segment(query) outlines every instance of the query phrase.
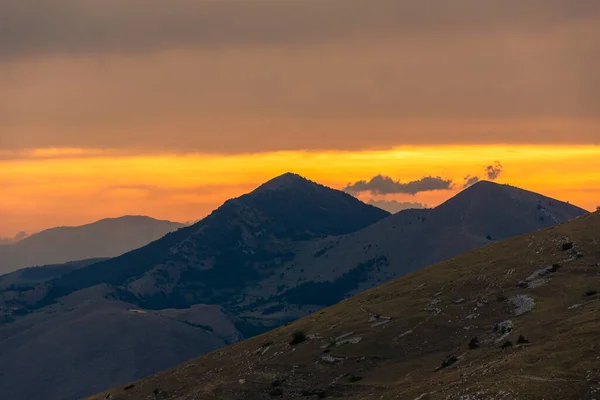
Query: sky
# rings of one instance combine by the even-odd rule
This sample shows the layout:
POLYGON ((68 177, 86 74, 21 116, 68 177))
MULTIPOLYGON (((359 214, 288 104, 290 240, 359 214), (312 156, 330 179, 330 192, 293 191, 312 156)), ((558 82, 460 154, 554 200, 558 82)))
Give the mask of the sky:
POLYGON ((240 195, 282 172, 293 171, 338 189, 345 189, 365 201, 392 209, 437 205, 477 179, 490 179, 536 191, 594 210, 600 202, 600 54, 600 3, 595 0, 419 0, 29 0, 3 0, 0 4, 0 235, 8 238, 22 231, 32 232, 58 225, 75 225, 126 214, 142 214, 179 221, 199 220, 228 198, 240 195), (500 172, 489 177, 489 166, 500 172))

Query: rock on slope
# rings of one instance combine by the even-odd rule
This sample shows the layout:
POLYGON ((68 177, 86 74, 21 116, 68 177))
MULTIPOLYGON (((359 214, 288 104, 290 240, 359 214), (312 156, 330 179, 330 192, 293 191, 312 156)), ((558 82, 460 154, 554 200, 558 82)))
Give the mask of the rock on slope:
POLYGON ((571 399, 592 400, 600 395, 600 365, 597 338, 600 333, 600 296, 600 213, 593 213, 555 227, 496 243, 417 271, 290 324, 254 338, 211 353, 175 368, 92 397, 96 400, 176 399, 180 400, 301 398, 396 399, 423 400, 442 399, 455 400, 492 399, 571 399), (534 288, 524 287, 519 282, 529 278, 546 280, 534 288))
POLYGON ((5 273, 30 266, 56 264, 79 260, 103 257, 114 257, 142 246, 158 239, 168 233, 184 226, 174 222, 157 220, 142 216, 125 216, 118 218, 100 220, 91 224, 75 227, 60 227, 46 230, 28 237, 12 245, 0 245, 0 273, 5 273))

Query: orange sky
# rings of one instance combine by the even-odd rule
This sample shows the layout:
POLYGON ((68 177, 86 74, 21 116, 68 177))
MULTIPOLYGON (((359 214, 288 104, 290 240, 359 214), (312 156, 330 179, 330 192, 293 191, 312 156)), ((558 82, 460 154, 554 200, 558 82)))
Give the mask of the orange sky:
MULTIPOLYGON (((21 230, 32 232, 57 225, 81 224, 109 216, 140 214, 183 221, 201 218, 226 199, 248 191, 275 175, 291 170, 337 188, 381 174, 405 182, 431 175, 453 180, 458 188, 466 175, 483 176, 483 167, 500 160, 505 169, 497 180, 537 191, 593 209, 599 202, 600 99, 600 3, 596 0, 284 0, 59 0, 45 1, 1 0, 0 11, 0 236, 11 236, 21 230)), ((456 192, 452 190, 388 197, 401 201, 419 202, 434 206, 456 192)))
MULTIPOLYGON (((30 232, 58 225, 81 224, 105 217, 129 214, 142 214, 179 221, 187 221, 201 218, 230 197, 241 195, 274 176, 288 171, 297 172, 313 180, 340 189, 350 182, 363 179, 367 180, 380 173, 405 182, 430 175, 453 179, 457 190, 425 192, 414 195, 375 196, 379 199, 395 199, 399 201, 416 201, 434 206, 455 194, 466 175, 484 176, 483 168, 498 159, 505 167, 497 182, 507 183, 571 202, 590 210, 600 204, 600 146, 468 146, 404 147, 388 150, 348 152, 281 152, 238 155, 177 154, 131 155, 84 149, 42 149, 21 154, 19 159, 0 161, 0 186, 4 189, 0 201, 0 235, 11 236, 21 230, 30 232)), ((367 200, 374 196, 363 194, 360 199, 367 200)))

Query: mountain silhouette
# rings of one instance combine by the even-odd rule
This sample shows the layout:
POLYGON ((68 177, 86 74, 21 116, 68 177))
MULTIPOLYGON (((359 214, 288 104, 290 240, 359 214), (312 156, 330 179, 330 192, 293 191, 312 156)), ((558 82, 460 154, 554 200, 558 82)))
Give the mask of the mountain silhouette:
POLYGON ((0 310, 11 310, 0 325, 0 337, 11 337, 0 350, 11 360, 37 360, 21 368, 0 368, 0 374, 12 377, 0 385, 0 390, 15 397, 35 398, 41 396, 40 388, 55 387, 66 381, 71 382, 54 395, 44 392, 48 399, 78 397, 148 375, 227 344, 256 335, 304 316, 351 296, 426 266, 511 236, 528 233, 586 214, 586 210, 518 188, 486 182, 476 184, 434 209, 406 210, 393 215, 364 203, 343 192, 327 188, 293 174, 287 174, 270 181, 248 194, 228 201, 200 222, 173 232, 141 248, 108 260, 64 268, 56 267, 44 279, 33 282, 30 276, 14 275, 13 281, 0 282, 0 310), (58 353, 68 343, 78 351, 67 357, 58 353), (101 323, 110 317, 110 326, 123 326, 122 330, 104 330, 101 323), (27 385, 34 377, 46 377, 38 386, 27 385), (47 343, 55 343, 41 357, 41 348, 47 343))
POLYGON ((86 259, 105 257, 114 257, 147 244, 183 226, 181 224, 168 221, 158 220, 143 216, 123 216, 125 217, 104 219, 87 225, 72 227, 57 227, 34 234, 11 245, 0 245, 0 273, 5 273, 24 267, 54 264, 86 259))

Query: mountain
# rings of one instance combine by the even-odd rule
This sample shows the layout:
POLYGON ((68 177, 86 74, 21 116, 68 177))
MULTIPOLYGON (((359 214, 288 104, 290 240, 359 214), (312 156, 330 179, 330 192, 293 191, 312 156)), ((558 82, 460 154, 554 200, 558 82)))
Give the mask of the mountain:
POLYGON ((345 193, 327 188, 292 174, 286 174, 262 185, 251 193, 229 201, 197 224, 177 230, 146 246, 110 260, 94 263, 83 268, 64 268, 52 278, 33 284, 27 282, 19 284, 12 278, 4 286, 0 277, 0 322, 3 318, 8 322, 0 326, 0 353, 6 361, 0 364, 0 391, 6 396, 18 399, 43 397, 47 399, 74 398, 101 390, 114 383, 129 380, 181 362, 264 330, 262 326, 243 320, 221 305, 243 288, 269 276, 283 264, 293 259, 293 248, 332 235, 342 235, 365 227, 389 215, 386 211, 365 204, 345 193), (40 385, 27 385, 27 381, 35 376, 40 385))
POLYGON ((280 269, 294 259, 296 244, 326 237, 346 234, 363 228, 389 215, 383 210, 363 203, 348 194, 325 187, 293 174, 288 173, 270 181, 248 194, 228 201, 200 222, 171 234, 145 247, 116 258, 65 275, 54 282, 50 297, 55 298, 80 289, 102 283, 126 285, 127 299, 148 308, 182 307, 203 302, 218 303, 228 300, 247 285, 278 273, 280 269))
POLYGON ((0 245, 0 273, 10 272, 24 267, 63 263, 71 261, 103 257, 114 257, 143 246, 183 226, 182 224, 166 221, 157 220, 142 216, 126 216, 118 218, 105 219, 86 225, 74 227, 59 227, 50 229, 34 234, 11 245, 0 245))
POLYGON ((169 234, 146 246, 118 257, 61 273, 52 278, 35 284, 15 285, 0 290, 0 318, 11 322, 0 325, 0 355, 5 342, 13 360, 35 360, 35 367, 0 364, 0 391, 15 398, 34 398, 44 395, 49 399, 81 396, 161 370, 237 340, 253 336, 297 319, 365 290, 428 265, 510 236, 534 231, 585 214, 582 209, 513 187, 484 182, 475 185, 435 209, 402 211, 394 215, 363 203, 345 193, 327 188, 293 174, 286 174, 263 185, 251 193, 229 201, 198 223, 169 234), (62 346, 70 343, 76 356, 61 361, 62 346), (111 315, 111 329, 97 328, 111 315), (53 344, 44 353, 35 343, 53 344), (57 388, 53 396, 42 388, 57 388), (35 376, 40 385, 27 385, 35 376), (117 342, 113 325, 120 326, 117 342), (32 331, 30 326, 42 326, 44 330, 32 331), (192 309, 193 319, 182 315, 192 309), (141 342, 138 328, 146 332, 141 342), (70 382, 61 388, 59 382, 70 382))
MULTIPOLYGON (((182 399, 230 400, 288 398, 338 398, 357 399, 464 400, 479 399, 532 400, 595 399, 600 391, 600 365, 598 361, 597 338, 600 333, 600 213, 594 213, 557 226, 490 245, 417 271, 290 324, 249 340, 219 350, 171 369, 92 397, 92 400, 182 399)), ((470 203, 463 198, 447 205, 470 203)), ((489 187, 475 189, 486 195, 489 187)))

